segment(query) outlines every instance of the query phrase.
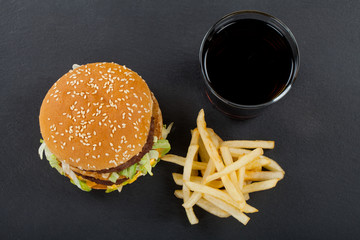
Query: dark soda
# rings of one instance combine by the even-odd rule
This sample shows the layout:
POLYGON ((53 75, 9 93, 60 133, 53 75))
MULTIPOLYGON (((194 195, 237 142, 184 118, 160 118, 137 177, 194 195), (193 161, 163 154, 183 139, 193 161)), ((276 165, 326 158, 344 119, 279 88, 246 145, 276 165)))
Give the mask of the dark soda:
POLYGON ((204 59, 210 85, 217 94, 231 102, 243 105, 256 105, 268 102, 275 98, 282 93, 289 83, 293 68, 294 60, 291 48, 288 42, 282 34, 269 24, 260 20, 250 19, 242 19, 229 24, 222 28, 212 36, 211 41, 207 42, 204 59))

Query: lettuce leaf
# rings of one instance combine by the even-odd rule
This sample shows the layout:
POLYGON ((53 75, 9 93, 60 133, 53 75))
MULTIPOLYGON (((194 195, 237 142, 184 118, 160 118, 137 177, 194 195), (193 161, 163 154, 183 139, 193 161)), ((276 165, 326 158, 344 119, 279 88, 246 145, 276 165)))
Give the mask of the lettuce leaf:
POLYGON ((114 186, 107 186, 107 188, 105 192, 105 193, 109 193, 114 191, 118 189, 114 186))
POLYGON ((155 159, 156 161, 159 157, 159 152, 155 150, 150 150, 149 153, 149 158, 151 159, 155 159))
POLYGON ((169 148, 170 146, 169 142, 167 142, 169 141, 165 139, 161 139, 159 140, 153 144, 153 145, 152 149, 165 148, 169 148))
POLYGON ((61 175, 64 175, 64 172, 61 166, 60 165, 59 161, 57 159, 54 154, 50 155, 49 159, 48 157, 47 160, 48 160, 51 167, 56 169, 61 175))
POLYGON ((124 176, 130 179, 133 178, 137 171, 136 168, 137 170, 137 165, 139 164, 135 164, 119 172, 119 174, 124 176))
POLYGON ((114 172, 110 175, 109 179, 111 182, 116 183, 117 179, 119 178, 119 174, 115 172, 114 172))
POLYGON ((154 143, 154 144, 152 148, 153 149, 157 149, 161 151, 159 151, 160 153, 160 157, 163 156, 168 153, 171 149, 171 147, 168 141, 169 140, 163 139, 161 139, 154 143))
POLYGON ((51 153, 49 149, 47 147, 45 143, 41 138, 42 143, 39 148, 39 153, 40 159, 43 159, 43 155, 45 151, 46 160, 47 159, 51 167, 56 169, 61 175, 65 175, 64 174, 62 167, 61 167, 59 162, 55 156, 55 155, 51 153))
POLYGON ((146 153, 142 158, 140 162, 139 163, 141 166, 140 170, 141 170, 143 174, 147 174, 148 172, 151 176, 153 175, 152 170, 152 168, 150 164, 150 159, 151 161, 149 154, 150 153, 146 153))
POLYGON ((67 170, 69 175, 72 175, 68 178, 70 178, 70 182, 77 186, 78 187, 82 190, 88 192, 92 190, 92 188, 87 185, 86 182, 79 179, 76 176, 70 169, 69 166, 65 167, 64 164, 61 167, 59 161, 54 154, 52 154, 50 150, 48 148, 43 140, 41 138, 40 142, 42 143, 39 148, 39 153, 41 160, 45 151, 45 156, 49 163, 51 167, 56 169, 61 175, 65 175, 65 169, 67 170), (71 179, 73 178, 77 178, 75 180, 71 179))
POLYGON ((92 188, 87 185, 86 182, 78 179, 79 182, 79 186, 77 185, 76 184, 71 178, 70 181, 70 182, 78 187, 82 190, 88 192, 92 190, 92 188))

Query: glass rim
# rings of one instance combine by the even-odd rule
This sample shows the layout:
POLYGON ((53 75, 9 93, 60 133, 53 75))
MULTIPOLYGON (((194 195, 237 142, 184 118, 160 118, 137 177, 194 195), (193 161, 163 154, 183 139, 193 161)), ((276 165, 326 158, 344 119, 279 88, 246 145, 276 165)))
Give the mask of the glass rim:
MULTIPOLYGON (((206 33, 200 45, 199 58, 201 69, 202 74, 206 84, 208 88, 215 96, 226 104, 236 108, 249 109, 256 109, 268 106, 278 101, 284 97, 290 90, 297 76, 299 70, 300 64, 300 54, 297 41, 291 31, 282 21, 275 17, 269 14, 260 11, 254 10, 243 10, 230 13, 224 16, 214 23, 206 33), (294 56, 294 65, 291 70, 288 83, 284 90, 278 95, 274 98, 269 101, 262 103, 249 105, 245 104, 241 104, 235 103, 226 99, 217 93, 212 87, 209 83, 210 79, 207 73, 203 55, 204 55, 204 50, 205 44, 210 35, 212 34, 217 26, 226 20, 234 16, 248 14, 260 15, 268 18, 272 20, 281 26, 290 37, 284 36, 289 43, 292 51, 296 53, 294 56), (291 42, 293 42, 293 47, 291 42)), ((279 31, 279 27, 271 23, 267 22, 272 25, 275 29, 279 31)), ((248 19, 258 19, 254 17, 250 18, 248 19)))

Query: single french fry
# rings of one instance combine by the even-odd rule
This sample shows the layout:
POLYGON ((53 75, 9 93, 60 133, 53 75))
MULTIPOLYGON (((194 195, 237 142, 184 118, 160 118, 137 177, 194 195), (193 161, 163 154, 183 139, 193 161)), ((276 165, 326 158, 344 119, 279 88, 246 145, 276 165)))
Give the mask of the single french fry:
POLYGON ((242 156, 251 152, 251 150, 239 148, 229 148, 229 150, 232 156, 233 157, 237 159, 241 156, 242 156))
MULTIPOLYGON (((173 179, 176 184, 180 186, 184 185, 183 184, 182 174, 176 173, 172 173, 173 179)), ((207 186, 215 188, 221 188, 223 187, 223 183, 222 182, 217 180, 218 181, 213 181, 208 183, 207 186)), ((202 184, 201 181, 203 178, 199 176, 191 176, 190 179, 191 182, 193 182, 197 183, 202 184)), ((195 194, 193 193, 191 197, 195 194)))
MULTIPOLYGON (((188 149, 188 152, 185 161, 183 172, 183 181, 189 181, 190 179, 192 169, 193 161, 194 158, 197 153, 198 149, 198 145, 190 145, 188 149)), ((185 197, 183 198, 186 198, 186 196, 184 195, 185 197)))
MULTIPOLYGON (((193 162, 196 155, 198 151, 198 145, 190 145, 188 149, 187 155, 185 161, 183 172, 183 181, 189 181, 190 179, 192 168, 193 162)), ((198 220, 194 212, 193 213, 193 208, 185 208, 186 213, 189 221, 192 224, 197 224, 198 220)), ((183 199, 185 203, 188 199, 189 199, 191 195, 190 191, 187 186, 184 183, 182 187, 183 193, 183 199)), ((198 138, 198 132, 194 131, 192 135, 191 143, 192 142, 194 142, 194 139, 198 138)))
MULTIPOLYGON (((186 158, 171 154, 164 155, 166 156, 161 157, 161 160, 168 162, 174 163, 178 165, 183 166, 185 165, 185 159, 186 158)), ((205 170, 207 166, 207 164, 202 162, 198 162, 194 161, 193 164, 192 169, 195 170, 205 170)))
POLYGON ((244 193, 244 197, 247 202, 250 198, 250 197, 248 193, 244 193))
POLYGON ((206 163, 208 162, 210 157, 209 156, 206 150, 203 142, 201 138, 199 140, 199 154, 201 161, 202 162, 206 162, 206 163))
POLYGON ((272 180, 268 180, 259 182, 252 183, 243 187, 243 191, 244 193, 248 193, 265 190, 275 187, 279 179, 270 179, 272 180))
POLYGON ((213 129, 209 128, 207 128, 207 130, 212 141, 217 149, 220 147, 223 141, 214 131, 213 129))
POLYGON ((204 194, 204 198, 218 207, 223 210, 227 212, 239 221, 245 225, 247 224, 250 219, 248 216, 247 216, 242 212, 236 208, 227 203, 221 199, 214 197, 208 194, 204 194))
MULTIPOLYGON (((200 137, 199 142, 199 152, 200 158, 202 162, 208 162, 209 160, 209 156, 207 152, 203 143, 202 139, 200 137)), ((214 143, 215 147, 218 148, 222 142, 223 140, 215 133, 213 129, 207 128, 208 131, 211 138, 214 143)), ((197 128, 193 129, 195 130, 196 129, 197 131, 197 128)))
POLYGON ((263 154, 263 150, 261 148, 257 148, 250 153, 241 157, 235 162, 232 164, 213 174, 208 177, 207 176, 206 182, 209 182, 218 178, 225 176, 230 173, 244 166, 260 156, 261 155, 263 154))
MULTIPOLYGON (((206 150, 210 157, 211 161, 213 161, 215 166, 218 171, 220 171, 224 169, 224 165, 218 152, 217 149, 211 139, 208 132, 207 132, 203 109, 201 109, 198 115, 197 120, 197 127, 199 131, 202 140, 204 144, 206 150)), ((245 201, 243 197, 243 195, 238 192, 228 176, 224 176, 221 178, 223 182, 225 187, 228 191, 231 197, 242 205, 242 208, 245 204, 245 201)))
MULTIPOLYGON (((190 144, 190 146, 193 145, 198 145, 199 139, 199 133, 197 129, 193 129, 195 130, 191 130, 191 134, 192 136, 190 144)), ((195 171, 193 170, 191 174, 192 175, 196 175, 196 176, 198 175, 197 171, 195 171)), ((198 154, 196 154, 193 161, 198 161, 198 154)))
POLYGON ((191 140, 190 145, 198 145, 199 141, 199 134, 198 129, 194 129, 193 131, 192 129, 192 136, 191 140))
POLYGON ((270 160, 267 159, 263 157, 263 155, 261 156, 245 166, 246 170, 250 170, 259 169, 261 170, 263 166, 270 163, 270 160))
MULTIPOLYGON (((212 141, 217 149, 218 149, 221 144, 223 141, 214 131, 213 129, 209 128, 207 128, 207 130, 212 141)), ((201 139, 200 137, 199 142, 199 154, 202 162, 209 162, 209 156, 201 139)), ((215 169, 207 175, 206 176, 206 177, 211 174, 215 171, 215 169)), ((202 170, 202 175, 205 176, 205 172, 206 171, 202 170)), ((199 198, 199 196, 196 197, 199 198)))
POLYGON ((238 170, 238 184, 241 190, 242 191, 244 183, 245 175, 245 166, 244 166, 239 169, 238 170))
MULTIPOLYGON (((197 205, 206 211, 212 214, 221 218, 226 218, 230 216, 230 214, 217 207, 217 206, 208 201, 203 198, 201 198, 196 202, 196 206, 197 205)), ((178 198, 183 199, 183 194, 181 190, 175 190, 174 195, 178 198)))
POLYGON ((255 208, 250 205, 246 204, 243 210, 243 212, 248 213, 253 213, 258 212, 258 209, 255 208))
POLYGON ((284 173, 283 172, 267 171, 262 171, 258 172, 252 171, 246 171, 245 174, 245 178, 246 180, 257 181, 263 181, 273 179, 283 179, 284 175, 284 173))
POLYGON ((230 141, 224 141, 222 144, 222 146, 226 146, 230 148, 246 148, 253 149, 258 148, 269 149, 273 149, 275 144, 275 142, 274 141, 270 141, 254 140, 255 141, 247 140, 234 140, 230 141))
POLYGON ((235 207, 236 208, 241 209, 244 207, 241 207, 239 203, 235 202, 226 191, 223 191, 218 189, 212 188, 208 186, 188 181, 185 181, 185 184, 191 191, 198 192, 205 194, 208 194, 213 196, 219 198, 235 207))
MULTIPOLYGON (((201 162, 208 163, 209 161, 209 156, 206 150, 202 140, 200 136, 199 141, 199 154, 198 154, 200 158, 201 162)), ((205 175, 205 170, 201 170, 202 177, 203 176, 205 175)), ((215 167, 212 172, 209 174, 211 174, 215 171, 215 167)))
POLYGON ((265 168, 271 171, 279 171, 285 173, 285 171, 281 168, 279 164, 273 160, 269 158, 264 156, 264 159, 266 159, 270 161, 269 163, 263 166, 265 168))
POLYGON ((199 221, 196 216, 192 208, 188 209, 185 209, 186 214, 189 221, 191 225, 197 224, 199 221))

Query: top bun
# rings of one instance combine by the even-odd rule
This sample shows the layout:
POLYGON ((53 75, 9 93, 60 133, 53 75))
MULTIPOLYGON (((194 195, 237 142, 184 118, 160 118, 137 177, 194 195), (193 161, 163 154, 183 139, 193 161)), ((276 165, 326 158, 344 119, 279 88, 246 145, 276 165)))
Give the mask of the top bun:
POLYGON ((91 63, 71 70, 59 79, 50 89, 44 99, 41 107, 39 119, 41 132, 44 140, 50 151, 60 160, 79 169, 94 171, 112 168, 124 163, 140 152, 146 143, 150 128, 153 105, 152 94, 144 80, 136 73, 126 67, 113 63, 91 63))

